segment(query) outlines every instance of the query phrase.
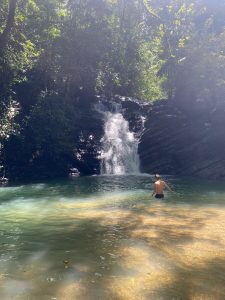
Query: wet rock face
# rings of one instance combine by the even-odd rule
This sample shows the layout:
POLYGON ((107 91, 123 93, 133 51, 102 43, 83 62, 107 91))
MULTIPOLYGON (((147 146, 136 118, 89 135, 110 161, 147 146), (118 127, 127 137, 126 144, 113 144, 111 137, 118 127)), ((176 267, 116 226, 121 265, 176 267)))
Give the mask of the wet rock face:
MULTIPOLYGON (((192 176, 206 178, 225 178, 225 136, 224 132, 225 124, 225 105, 210 106, 202 107, 202 103, 198 104, 191 109, 184 106, 178 101, 159 100, 153 104, 149 104, 141 103, 137 100, 126 97, 116 96, 108 102, 113 101, 121 104, 123 116, 129 123, 130 130, 134 132, 136 136, 140 138, 139 149, 139 153, 141 165, 141 172, 192 176), (143 119, 145 119, 145 128, 143 131, 143 119)), ((82 135, 77 144, 78 154, 78 159, 81 153, 81 159, 77 161, 77 166, 82 175, 89 174, 99 174, 100 170, 100 163, 99 154, 101 150, 101 145, 100 141, 104 131, 104 123, 100 114, 94 109, 94 105, 90 110, 85 104, 82 110, 82 119, 80 131, 82 135)))
POLYGON ((144 125, 144 121, 146 118, 150 110, 152 105, 149 103, 142 103, 138 100, 133 98, 116 95, 110 99, 101 99, 101 100, 105 107, 108 107, 109 111, 111 111, 111 106, 115 103, 119 104, 120 110, 120 111, 123 115, 123 116, 129 123, 129 130, 135 133, 136 136, 140 138, 141 134, 143 133, 144 125))
POLYGON ((118 104, 118 108, 128 122, 130 131, 134 132, 137 138, 140 138, 144 128, 143 123, 143 117, 146 117, 150 106, 149 104, 145 104, 141 105, 137 100, 127 97, 115 96, 110 99, 102 97, 90 97, 78 99, 77 106, 79 109, 79 117, 77 130, 75 140, 74 155, 74 159, 71 163, 71 167, 76 167, 79 171, 81 175, 86 175, 99 174, 101 161, 100 158, 101 150, 101 139, 104 134, 104 123, 105 121, 103 115, 98 108, 99 102, 103 105, 106 110, 113 112, 115 109, 115 104, 118 104))
POLYGON ((73 152, 74 156, 71 166, 76 167, 79 171, 81 175, 91 175, 100 173, 100 165, 99 154, 101 149, 101 145, 100 140, 103 135, 104 131, 103 127, 104 123, 101 116, 95 108, 95 104, 97 103, 97 97, 83 97, 78 100, 77 106, 79 109, 79 119, 77 119, 77 131, 74 140, 75 140, 73 152))
POLYGON ((147 117, 152 107, 153 106, 149 103, 143 103, 136 99, 131 98, 127 97, 115 96, 112 101, 116 101, 120 103, 122 108, 122 112, 124 117, 129 123, 129 127, 130 131, 134 132, 137 137, 140 138, 144 130, 144 124, 147 117))
POLYGON ((149 173, 174 174, 181 175, 189 175, 206 178, 225 178, 225 137, 224 133, 225 119, 225 113, 224 109, 214 109, 208 112, 207 116, 201 112, 190 115, 190 112, 183 109, 171 101, 162 100, 157 102, 153 105, 151 110, 148 114, 145 126, 145 131, 140 141, 139 148, 139 152, 141 163, 141 171, 149 173))
MULTIPOLYGON (((22 138, 13 136, 5 146, 5 162, 8 178, 12 181, 19 181, 24 180, 28 181, 60 178, 64 178, 70 176, 70 170, 76 168, 80 175, 90 175, 99 173, 99 162, 100 140, 103 134, 103 121, 98 113, 92 107, 97 100, 93 95, 83 95, 70 98, 72 110, 70 118, 64 118, 56 130, 56 135, 52 125, 50 132, 43 134, 43 129, 37 138, 33 135, 31 135, 29 130, 24 131, 22 138), (63 129, 60 128, 63 124, 63 129), (60 133, 60 138, 57 137, 60 133)), ((40 126, 44 127, 41 123, 40 126)))
POLYGON ((115 104, 118 104, 118 110, 122 113, 124 118, 129 122, 129 127, 130 131, 134 132, 137 138, 140 138, 144 128, 143 118, 147 116, 147 113, 151 105, 147 104, 141 105, 137 100, 127 97, 116 96, 110 99, 108 99, 99 97, 87 100, 86 103, 83 99, 79 100, 78 106, 81 113, 80 116, 80 120, 77 132, 76 145, 74 152, 75 159, 72 165, 79 169, 79 172, 83 175, 99 174, 101 161, 100 158, 101 150, 101 139, 104 134, 104 119, 103 114, 99 112, 98 106, 99 102, 102 103, 105 109, 113 112, 115 109, 115 104))
POLYGON ((67 141, 69 146, 60 145, 62 151, 56 155, 47 149, 44 154, 35 151, 35 158, 28 145, 13 138, 8 148, 13 149, 7 157, 9 178, 15 180, 67 177, 71 168, 77 168, 81 175, 100 174, 100 167, 101 139, 104 134, 104 120, 102 114, 96 110, 95 106, 100 100, 105 101, 104 105, 110 109, 112 102, 118 103, 124 118, 129 122, 129 128, 140 141, 138 150, 140 158, 142 172, 151 173, 186 175, 208 178, 225 178, 225 136, 224 132, 225 124, 225 103, 210 106, 200 103, 193 107, 184 106, 178 101, 159 100, 153 104, 141 103, 137 100, 126 97, 115 96, 111 99, 101 99, 97 97, 84 95, 73 100, 77 110, 72 131, 67 141), (23 153, 23 155, 15 155, 15 153, 23 153))

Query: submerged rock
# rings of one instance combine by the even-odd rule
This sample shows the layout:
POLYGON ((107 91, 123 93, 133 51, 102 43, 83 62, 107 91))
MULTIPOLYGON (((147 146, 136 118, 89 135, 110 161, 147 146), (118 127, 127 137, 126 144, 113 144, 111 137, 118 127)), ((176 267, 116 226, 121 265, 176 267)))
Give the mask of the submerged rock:
POLYGON ((9 180, 9 179, 3 176, 4 177, 0 177, 0 186, 4 186, 8 184, 9 180))

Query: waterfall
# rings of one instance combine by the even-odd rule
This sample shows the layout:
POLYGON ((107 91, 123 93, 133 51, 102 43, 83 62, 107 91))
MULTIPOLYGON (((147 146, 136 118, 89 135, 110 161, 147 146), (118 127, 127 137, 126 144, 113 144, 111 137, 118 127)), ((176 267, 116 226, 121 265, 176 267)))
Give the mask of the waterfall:
POLYGON ((125 120, 122 114, 118 105, 114 104, 113 107, 114 112, 108 111, 104 111, 102 106, 101 111, 104 117, 104 135, 101 141, 102 148, 101 155, 101 174, 120 174, 135 173, 139 173, 138 139, 135 137, 134 133, 129 130, 129 124, 127 120, 125 120))

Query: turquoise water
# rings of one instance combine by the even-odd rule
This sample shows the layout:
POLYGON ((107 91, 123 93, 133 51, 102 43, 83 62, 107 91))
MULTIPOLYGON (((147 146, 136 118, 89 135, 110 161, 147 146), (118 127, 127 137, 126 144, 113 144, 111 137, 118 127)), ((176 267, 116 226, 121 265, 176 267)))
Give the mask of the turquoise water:
POLYGON ((193 180, 168 176, 166 178, 177 194, 166 193, 165 200, 157 200, 151 196, 152 190, 152 177, 145 175, 138 176, 104 176, 82 177, 67 181, 0 187, 0 300, 17 299, 41 300, 50 299, 104 299, 154 299, 225 299, 225 186, 223 182, 193 180))

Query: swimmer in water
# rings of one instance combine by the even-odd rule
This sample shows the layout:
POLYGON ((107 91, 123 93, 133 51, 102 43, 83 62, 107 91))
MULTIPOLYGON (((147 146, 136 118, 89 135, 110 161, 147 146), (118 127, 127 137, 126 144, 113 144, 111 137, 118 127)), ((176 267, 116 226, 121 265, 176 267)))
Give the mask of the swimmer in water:
POLYGON ((166 182, 162 180, 161 179, 160 175, 156 174, 154 178, 155 180, 154 186, 154 190, 152 194, 153 197, 155 194, 155 198, 162 199, 160 198, 164 198, 164 194, 163 192, 166 187, 170 192, 174 192, 172 190, 166 182))

